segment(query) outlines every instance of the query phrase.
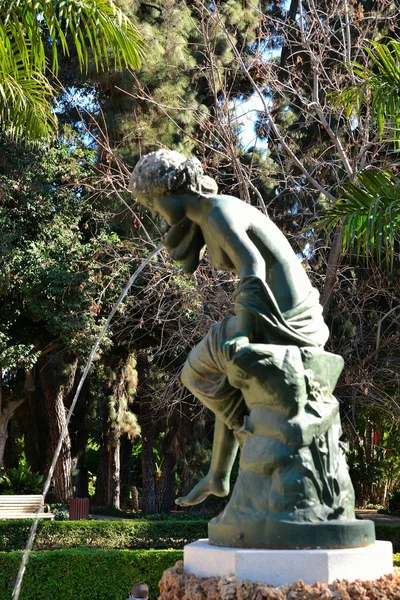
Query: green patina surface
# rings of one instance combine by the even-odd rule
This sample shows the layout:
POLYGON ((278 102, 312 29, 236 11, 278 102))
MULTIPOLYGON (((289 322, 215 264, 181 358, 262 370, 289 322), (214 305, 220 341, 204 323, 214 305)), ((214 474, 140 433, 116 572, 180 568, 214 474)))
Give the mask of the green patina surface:
POLYGON ((224 511, 209 524, 209 543, 226 546, 276 548, 305 547, 350 547, 367 545, 375 540, 373 522, 354 520, 354 492, 349 476, 341 434, 338 402, 332 394, 343 367, 343 359, 322 349, 328 338, 328 330, 323 320, 318 293, 312 286, 303 267, 283 234, 266 215, 236 198, 217 194, 208 180, 205 185, 200 162, 169 151, 160 151, 143 157, 132 174, 131 187, 139 201, 162 217, 171 226, 163 240, 173 259, 183 262, 186 271, 192 272, 197 268, 205 245, 214 268, 234 272, 240 279, 234 298, 234 313, 213 326, 207 335, 189 355, 182 373, 182 381, 191 392, 214 412, 216 418, 212 460, 209 472, 188 495, 176 501, 183 506, 197 504, 209 495, 226 496, 229 492, 229 479, 234 460, 240 446, 240 473, 231 497, 224 511))

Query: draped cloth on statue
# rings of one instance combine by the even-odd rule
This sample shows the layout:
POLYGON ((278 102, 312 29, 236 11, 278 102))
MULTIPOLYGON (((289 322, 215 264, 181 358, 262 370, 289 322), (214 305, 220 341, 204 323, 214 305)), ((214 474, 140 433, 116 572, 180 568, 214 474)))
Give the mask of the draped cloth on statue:
POLYGON ((310 292, 302 302, 290 310, 282 313, 272 291, 266 282, 254 276, 248 276, 241 281, 233 297, 234 301, 234 311, 237 316, 240 311, 246 311, 257 316, 260 322, 261 330, 257 341, 261 343, 276 343, 296 345, 300 347, 307 346, 323 346, 328 339, 329 331, 323 320, 322 313, 322 308, 319 302, 319 293, 315 288, 311 288, 310 292))
MULTIPOLYGON (((258 324, 257 343, 288 344, 304 347, 308 346, 315 347, 323 346, 328 338, 328 330, 323 321, 318 291, 312 288, 305 300, 289 311, 282 313, 268 284, 255 276, 248 276, 240 282, 234 296, 234 305, 235 315, 242 311, 246 311, 256 316, 258 324)), ((182 373, 182 381, 187 388, 210 409, 231 429, 241 428, 247 409, 241 391, 230 384, 227 375, 227 362, 222 349, 225 342, 238 333, 238 316, 227 316, 222 322, 213 325, 205 338, 190 352, 182 373)))

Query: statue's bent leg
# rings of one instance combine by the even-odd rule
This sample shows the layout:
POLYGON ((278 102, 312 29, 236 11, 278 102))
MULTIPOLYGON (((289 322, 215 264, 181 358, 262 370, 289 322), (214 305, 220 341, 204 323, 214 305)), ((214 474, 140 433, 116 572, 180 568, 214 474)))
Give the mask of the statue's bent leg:
POLYGON ((226 424, 229 429, 236 429, 241 427, 247 410, 241 391, 230 384, 226 374, 227 362, 223 354, 222 349, 224 342, 237 332, 237 317, 227 317, 220 323, 213 325, 204 339, 191 351, 183 368, 181 379, 183 383, 193 394, 197 398, 215 414, 217 418, 226 424))
POLYGON ((226 368, 225 361, 221 349, 225 340, 236 332, 237 326, 237 317, 227 317, 220 323, 213 326, 208 334, 190 353, 182 372, 182 382, 198 399, 214 413, 216 417, 211 465, 208 475, 200 481, 187 496, 177 499, 176 503, 182 505, 193 505, 201 502, 209 495, 226 496, 229 492, 229 481, 232 468, 237 453, 238 447, 233 431, 241 426, 247 410, 241 391, 231 386, 225 373, 226 368))
POLYGON ((219 497, 224 497, 228 495, 230 487, 230 475, 237 453, 238 445, 234 437, 233 431, 227 427, 228 426, 216 417, 215 424, 211 464, 207 476, 200 480, 187 496, 177 498, 176 503, 182 506, 188 506, 198 504, 211 494, 219 497))

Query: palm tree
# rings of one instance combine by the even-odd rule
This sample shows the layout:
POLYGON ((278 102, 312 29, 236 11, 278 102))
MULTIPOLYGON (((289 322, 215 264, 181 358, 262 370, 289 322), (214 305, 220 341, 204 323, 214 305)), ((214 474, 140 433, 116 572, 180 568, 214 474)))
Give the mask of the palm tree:
POLYGON ((391 267, 394 259, 395 240, 400 238, 400 181, 390 172, 384 172, 368 169, 359 174, 355 183, 347 183, 341 189, 341 197, 327 209, 325 216, 319 221, 319 226, 333 231, 340 225, 343 252, 352 253, 367 259, 371 258, 379 262, 385 262, 386 267, 391 267))
POLYGON ((349 86, 336 97, 336 103, 342 105, 345 109, 348 117, 352 115, 358 118, 364 106, 368 106, 372 117, 376 122, 381 141, 386 134, 386 139, 394 142, 396 149, 400 149, 400 41, 390 40, 387 44, 370 41, 370 47, 365 49, 370 59, 371 66, 367 68, 359 63, 353 63, 352 68, 354 76, 358 78, 357 82, 349 86))
POLYGON ((111 0, 10 0, 0 3, 0 129, 8 135, 16 139, 35 140, 52 138, 56 132, 57 120, 51 108, 51 100, 56 93, 49 80, 48 75, 58 76, 59 53, 68 56, 73 46, 81 70, 87 70, 90 57, 98 71, 110 68, 110 53, 113 57, 112 68, 119 69, 124 66, 135 68, 140 66, 143 44, 134 25, 111 0), (49 57, 46 50, 50 46, 49 57))
MULTIPOLYGON (((367 169, 358 174, 356 181, 343 185, 339 200, 328 207, 325 215, 318 225, 331 230, 342 226, 342 249, 367 258, 372 258, 380 262, 384 259, 387 267, 393 265, 395 241, 400 239, 400 181, 393 172, 367 169)), ((380 141, 389 143, 394 154, 400 149, 400 41, 392 40, 385 44, 370 42, 371 47, 367 49, 371 64, 369 68, 354 62, 353 73, 359 80, 335 97, 336 104, 344 107, 348 116, 357 120, 367 107, 377 128, 377 135, 380 141)))

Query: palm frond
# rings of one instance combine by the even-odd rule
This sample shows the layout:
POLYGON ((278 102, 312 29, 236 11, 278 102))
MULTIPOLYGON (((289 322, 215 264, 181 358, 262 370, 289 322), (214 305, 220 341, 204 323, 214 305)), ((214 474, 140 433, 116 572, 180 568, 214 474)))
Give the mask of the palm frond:
POLYGON ((318 224, 319 229, 333 229, 342 222, 342 248, 344 252, 355 253, 368 259, 372 258, 380 262, 384 260, 387 267, 392 266, 394 258, 395 242, 400 239, 400 182, 393 174, 372 170, 367 170, 360 173, 355 183, 348 183, 341 188, 341 196, 337 202, 327 209, 326 215, 318 224))
POLYGON ((113 56, 114 68, 119 69, 124 66, 135 68, 140 67, 143 50, 143 43, 135 26, 111 0, 14 0, 7 3, 0 3, 0 37, 9 37, 17 44, 20 58, 25 64, 29 64, 40 70, 44 70, 46 66, 44 36, 47 32, 51 41, 51 67, 54 74, 58 71, 58 53, 69 55, 71 43, 75 48, 81 70, 88 69, 90 56, 87 48, 91 50, 96 68, 104 69, 109 67, 109 55, 113 56))
POLYGON ((400 41, 392 40, 386 44, 370 41, 370 47, 366 49, 371 64, 368 68, 358 63, 352 63, 353 74, 358 78, 358 82, 349 86, 339 94, 332 95, 331 98, 336 106, 341 106, 345 108, 348 117, 352 115, 359 116, 363 105, 369 105, 371 113, 377 124, 379 134, 382 140, 385 133, 389 134, 389 139, 394 142, 396 147, 400 149, 400 41))
POLYGON ((51 99, 54 95, 54 91, 45 75, 39 70, 25 64, 22 59, 18 59, 19 52, 17 43, 0 37, 0 129, 13 139, 49 139, 55 135, 57 127, 57 120, 52 110, 51 99))
POLYGON ((53 74, 58 74, 59 52, 67 56, 74 47, 81 71, 87 70, 92 55, 96 70, 110 68, 110 56, 113 57, 113 67, 118 70, 124 66, 135 68, 140 67, 143 50, 143 44, 134 25, 111 0, 9 0, 5 2, 0 2, 0 127, 16 138, 34 139, 55 135, 57 118, 51 113, 51 101, 54 91, 45 75, 48 64, 45 48, 45 39, 51 42, 50 65, 53 74))

